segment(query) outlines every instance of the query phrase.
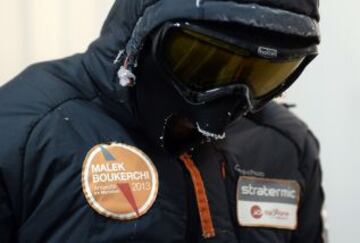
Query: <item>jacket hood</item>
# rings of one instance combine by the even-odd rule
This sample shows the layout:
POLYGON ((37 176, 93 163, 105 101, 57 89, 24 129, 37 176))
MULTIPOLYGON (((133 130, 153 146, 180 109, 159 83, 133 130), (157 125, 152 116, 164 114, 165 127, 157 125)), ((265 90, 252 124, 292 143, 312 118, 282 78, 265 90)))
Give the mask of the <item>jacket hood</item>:
POLYGON ((318 5, 318 0, 289 1, 285 0, 236 0, 231 1, 223 0, 116 0, 102 29, 100 37, 92 43, 84 56, 84 66, 100 91, 101 95, 129 106, 128 97, 128 87, 119 86, 118 71, 126 62, 127 68, 131 70, 136 67, 138 55, 144 39, 155 28, 165 22, 178 19, 189 20, 208 20, 238 23, 287 34, 311 38, 319 41, 319 33, 318 22, 319 18, 318 5))

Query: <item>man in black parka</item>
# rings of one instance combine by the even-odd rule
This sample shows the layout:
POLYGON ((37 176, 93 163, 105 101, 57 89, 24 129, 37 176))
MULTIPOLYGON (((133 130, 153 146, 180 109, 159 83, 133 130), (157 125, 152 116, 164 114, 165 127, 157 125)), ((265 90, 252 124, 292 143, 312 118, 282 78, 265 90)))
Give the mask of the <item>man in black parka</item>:
MULTIPOLYGON (((269 101, 291 85, 316 54, 316 46, 319 41, 317 0, 286 1, 282 0, 223 1, 206 0, 116 0, 99 37, 86 52, 61 60, 36 64, 29 67, 14 79, 0 88, 0 242, 179 242, 308 243, 323 242, 323 226, 320 214, 324 199, 321 183, 321 171, 318 154, 318 143, 305 124, 283 106, 269 101), (205 43, 220 52, 233 40, 246 41, 246 48, 255 45, 256 57, 245 65, 257 69, 255 63, 262 63, 260 70, 264 70, 268 60, 279 59, 283 53, 295 53, 292 58, 304 53, 295 69, 267 95, 254 95, 254 83, 233 83, 212 87, 206 91, 188 90, 190 86, 177 83, 168 72, 163 72, 162 55, 174 54, 178 62, 179 50, 158 38, 169 33, 175 33, 172 37, 176 41, 184 37, 205 43), (225 38, 210 38, 215 34, 225 38), (266 46, 256 46, 259 41, 266 46)), ((214 58, 215 68, 230 66, 214 58)), ((194 54, 190 60, 195 68, 200 62, 194 54)), ((247 68, 246 77, 260 77, 256 72, 251 76, 247 68)))

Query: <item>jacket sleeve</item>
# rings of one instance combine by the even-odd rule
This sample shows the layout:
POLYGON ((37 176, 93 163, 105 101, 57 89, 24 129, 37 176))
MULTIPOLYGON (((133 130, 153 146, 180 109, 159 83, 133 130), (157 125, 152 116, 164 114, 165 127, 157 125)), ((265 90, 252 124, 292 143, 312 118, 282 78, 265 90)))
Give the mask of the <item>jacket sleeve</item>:
POLYGON ((298 217, 298 227, 292 238, 292 243, 325 243, 322 215, 322 210, 324 202, 324 194, 322 186, 322 174, 319 156, 319 146, 312 134, 309 134, 305 147, 305 148, 300 169, 306 180, 303 197, 300 202, 300 205, 298 217))
POLYGON ((14 230, 15 226, 14 217, 12 210, 10 206, 9 197, 5 187, 2 174, 0 168, 0 242, 5 243, 9 242, 13 242, 14 230))
POLYGON ((31 80, 38 80, 29 78, 33 73, 32 68, 27 68, 25 71, 8 83, 0 87, 0 243, 14 242, 23 220, 23 189, 22 185, 23 179, 23 163, 27 138, 33 126, 40 117, 37 106, 39 100, 41 96, 34 92, 35 88, 29 84, 31 80))

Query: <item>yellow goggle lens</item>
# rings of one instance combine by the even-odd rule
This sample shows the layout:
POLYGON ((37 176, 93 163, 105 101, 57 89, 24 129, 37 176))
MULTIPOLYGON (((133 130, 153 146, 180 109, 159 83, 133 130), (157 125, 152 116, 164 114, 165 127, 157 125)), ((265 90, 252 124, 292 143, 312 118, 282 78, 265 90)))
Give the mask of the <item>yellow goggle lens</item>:
POLYGON ((287 60, 283 60, 267 59, 250 55, 248 51, 239 47, 186 29, 171 32, 165 42, 165 53, 168 65, 172 71, 180 81, 189 87, 200 91, 204 91, 209 89, 227 85, 239 83, 246 84, 251 90, 255 98, 263 96, 269 93, 275 89, 280 85, 297 69, 304 59, 304 57, 287 60))

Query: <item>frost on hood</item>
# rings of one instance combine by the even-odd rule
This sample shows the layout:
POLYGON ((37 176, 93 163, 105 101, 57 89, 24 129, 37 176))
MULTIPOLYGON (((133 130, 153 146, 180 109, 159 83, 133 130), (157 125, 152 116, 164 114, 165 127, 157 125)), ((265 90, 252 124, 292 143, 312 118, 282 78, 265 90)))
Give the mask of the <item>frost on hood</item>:
POLYGON ((123 66, 121 66, 118 72, 119 83, 122 87, 126 87, 133 86, 135 85, 135 81, 136 77, 132 72, 123 66))

